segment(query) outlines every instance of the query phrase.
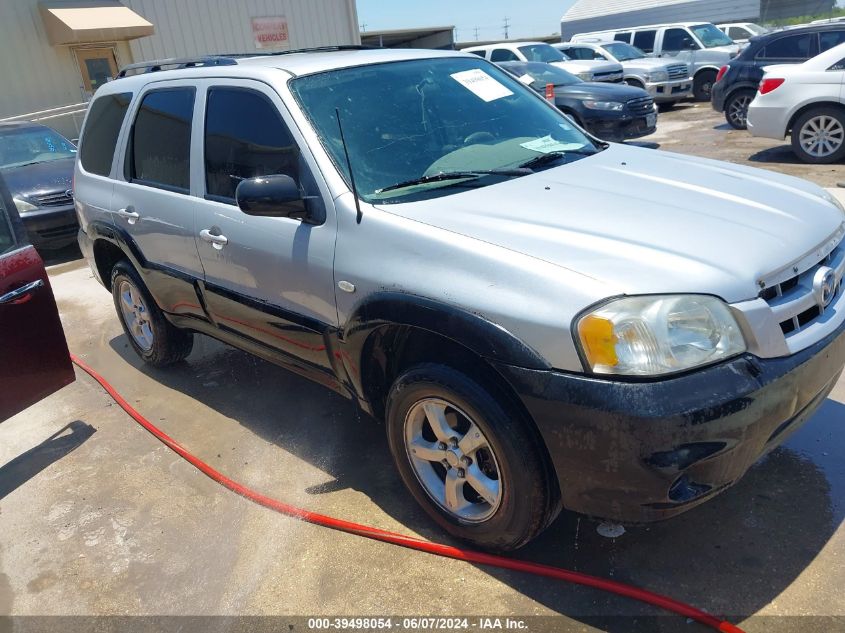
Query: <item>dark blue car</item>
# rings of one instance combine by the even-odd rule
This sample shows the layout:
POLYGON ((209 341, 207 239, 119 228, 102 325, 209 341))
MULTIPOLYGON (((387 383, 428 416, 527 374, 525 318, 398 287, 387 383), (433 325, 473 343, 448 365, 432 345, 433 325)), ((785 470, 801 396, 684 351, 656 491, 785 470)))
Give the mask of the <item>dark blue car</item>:
POLYGON ((61 248, 75 242, 78 224, 73 202, 72 181, 76 147, 72 142, 50 128, 36 123, 26 122, 0 123, 0 169, 32 245, 40 249, 52 249, 61 248))
POLYGON ((652 134, 656 131, 657 114, 652 97, 643 89, 622 84, 591 82, 585 82, 576 76, 560 68, 541 62, 501 62, 497 64, 518 78, 525 84, 542 93, 550 83, 553 87, 555 105, 584 129, 602 140, 619 142, 652 134))

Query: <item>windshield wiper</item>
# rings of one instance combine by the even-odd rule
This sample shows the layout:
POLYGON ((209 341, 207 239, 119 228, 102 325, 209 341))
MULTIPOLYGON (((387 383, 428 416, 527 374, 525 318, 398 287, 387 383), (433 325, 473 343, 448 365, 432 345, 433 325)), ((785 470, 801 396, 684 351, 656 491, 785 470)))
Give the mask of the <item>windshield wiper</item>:
POLYGON ((596 151, 580 149, 575 150, 557 151, 548 152, 537 156, 519 165, 520 168, 526 169, 530 169, 551 163, 564 158, 569 155, 575 155, 590 156, 596 153, 596 151))
POLYGON ((455 180, 474 180, 487 175, 518 176, 529 175, 531 171, 522 166, 516 169, 500 169, 446 172, 442 172, 412 179, 384 187, 375 191, 377 194, 389 191, 432 182, 455 180))

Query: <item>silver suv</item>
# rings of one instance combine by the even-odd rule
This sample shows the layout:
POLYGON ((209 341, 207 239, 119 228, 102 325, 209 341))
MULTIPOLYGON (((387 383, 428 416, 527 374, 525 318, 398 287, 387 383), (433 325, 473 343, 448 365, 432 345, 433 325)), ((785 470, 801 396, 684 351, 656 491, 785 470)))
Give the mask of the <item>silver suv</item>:
POLYGON ((670 105, 693 96, 690 68, 688 64, 671 60, 648 57, 639 49, 627 43, 611 41, 609 42, 588 42, 555 44, 554 46, 575 60, 597 60, 619 62, 623 68, 625 82, 632 86, 644 89, 650 94, 656 103, 670 105))
POLYGON ((475 55, 440 51, 334 49, 235 59, 223 57, 149 66, 144 73, 108 82, 97 91, 86 118, 75 175, 80 244, 96 276, 110 292, 128 340, 141 359, 160 367, 189 357, 194 333, 209 335, 300 373, 347 397, 384 423, 396 467, 412 496, 449 532, 484 547, 502 550, 523 546, 553 520, 561 507, 618 521, 651 521, 682 513, 730 486, 763 454, 805 421, 831 390, 845 363, 845 303, 841 282, 845 268, 845 214, 835 199, 813 184, 774 173, 595 140, 517 78, 475 55))

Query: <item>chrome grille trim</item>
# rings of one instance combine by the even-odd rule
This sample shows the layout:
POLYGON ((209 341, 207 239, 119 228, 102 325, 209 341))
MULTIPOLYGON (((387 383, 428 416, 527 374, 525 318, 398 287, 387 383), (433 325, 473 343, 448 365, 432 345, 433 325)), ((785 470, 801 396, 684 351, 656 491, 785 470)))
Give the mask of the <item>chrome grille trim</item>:
POLYGON ((37 206, 42 207, 69 205, 73 203, 73 197, 67 195, 67 190, 61 190, 42 194, 30 197, 36 202, 37 206))
POLYGON ((673 80, 689 78, 689 67, 685 65, 674 65, 667 68, 668 74, 670 80, 673 80))

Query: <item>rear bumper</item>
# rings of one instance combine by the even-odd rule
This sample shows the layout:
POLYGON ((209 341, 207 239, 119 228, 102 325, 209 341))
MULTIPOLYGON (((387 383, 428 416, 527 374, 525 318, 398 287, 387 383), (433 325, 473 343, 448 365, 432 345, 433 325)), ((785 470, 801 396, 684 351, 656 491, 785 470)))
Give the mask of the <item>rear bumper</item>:
POLYGON ((106 285, 104 281, 101 277, 95 261, 93 245, 93 241, 82 228, 79 228, 77 234, 77 240, 80 250, 95 278, 99 283, 105 287, 106 285))
POLYGON ((580 513, 623 522, 648 522, 668 518, 694 507, 734 484, 763 454, 779 445, 808 419, 833 388, 845 364, 845 324, 821 342, 789 357, 764 360, 748 355, 675 378, 646 383, 624 382, 583 376, 502 366, 498 368, 515 388, 542 434, 559 480, 564 506, 580 513))
POLYGON ((74 242, 78 227, 78 222, 75 207, 71 206, 36 210, 22 215, 21 219, 26 229, 32 245, 38 248, 61 248, 74 242))
POLYGON ((778 107, 768 107, 760 105, 756 99, 749 104, 747 119, 747 129, 753 137, 773 138, 771 139, 783 140, 788 132, 787 127, 787 119, 784 108, 778 107))

